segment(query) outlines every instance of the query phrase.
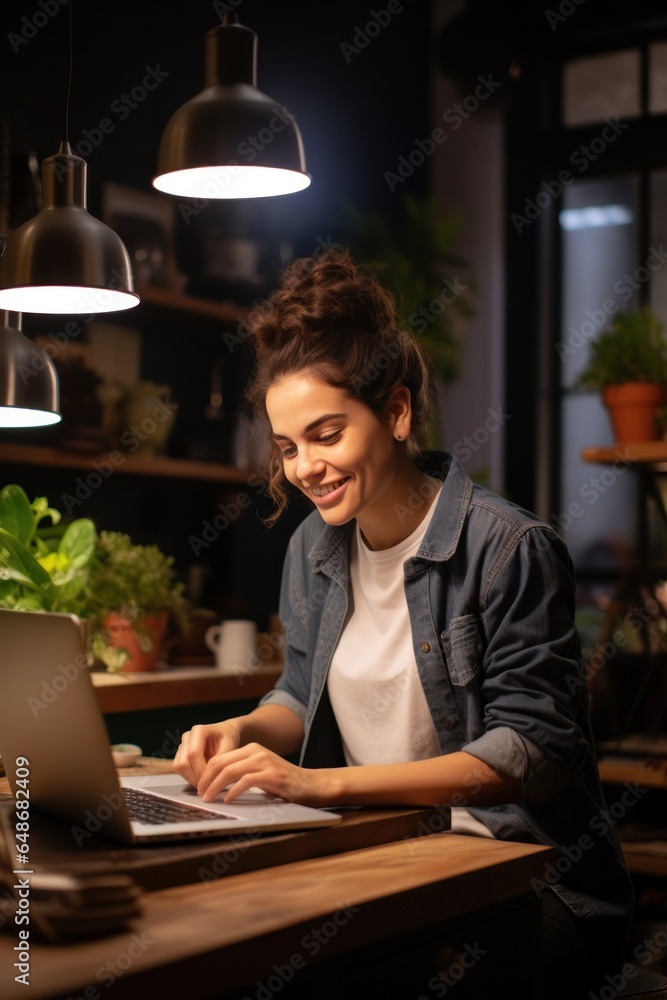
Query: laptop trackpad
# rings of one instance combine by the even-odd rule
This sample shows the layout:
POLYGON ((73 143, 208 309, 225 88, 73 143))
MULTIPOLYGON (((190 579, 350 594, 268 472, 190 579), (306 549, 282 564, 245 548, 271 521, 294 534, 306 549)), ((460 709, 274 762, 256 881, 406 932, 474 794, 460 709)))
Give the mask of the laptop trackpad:
MULTIPOLYGON (((229 807, 225 805, 223 800, 227 788, 217 796, 213 801, 205 802, 200 798, 195 788, 187 782, 176 780, 170 783, 162 781, 151 782, 149 777, 141 782, 141 787, 155 794, 193 806, 197 806, 227 814, 229 807)), ((253 786, 240 795, 230 806, 260 804, 265 804, 269 802, 285 802, 269 795, 257 787, 253 786)))

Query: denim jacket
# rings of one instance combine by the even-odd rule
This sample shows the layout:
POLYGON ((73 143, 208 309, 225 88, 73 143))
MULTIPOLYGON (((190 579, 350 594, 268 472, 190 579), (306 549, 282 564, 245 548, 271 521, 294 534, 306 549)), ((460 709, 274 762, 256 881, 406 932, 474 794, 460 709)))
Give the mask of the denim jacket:
MULTIPOLYGON (((545 865, 544 879, 532 885, 538 895, 552 887, 577 916, 601 918, 612 942, 622 942, 631 920, 633 892, 600 785, 589 722, 586 684, 574 614, 573 568, 566 547, 555 530, 532 514, 472 483, 457 458, 445 452, 424 453, 418 464, 428 474, 443 480, 435 510, 417 554, 404 563, 405 589, 417 666, 443 755, 462 750, 521 781, 521 802, 469 809, 498 838, 551 845, 558 851, 555 865, 545 865)), ((345 620, 349 594, 349 525, 331 528, 315 510, 297 529, 291 538, 283 572, 280 612, 286 635, 286 667, 276 686, 261 702, 287 705, 306 726, 299 764, 310 767, 345 766, 341 740, 327 692, 327 672, 345 620)), ((410 505, 396 511, 408 521, 421 499, 415 495, 410 505)))

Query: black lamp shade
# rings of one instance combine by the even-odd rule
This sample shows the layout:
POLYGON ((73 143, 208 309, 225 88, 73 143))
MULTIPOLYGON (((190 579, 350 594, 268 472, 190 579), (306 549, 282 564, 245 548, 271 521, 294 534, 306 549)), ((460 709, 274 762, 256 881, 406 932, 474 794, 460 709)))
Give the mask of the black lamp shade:
POLYGON ((78 314, 117 311, 137 305, 140 299, 134 292, 130 260, 125 246, 113 230, 89 214, 86 208, 86 162, 69 152, 69 144, 61 144, 59 153, 43 161, 42 168, 42 207, 38 214, 21 226, 10 236, 0 263, 0 308, 17 312, 78 314))
POLYGON ((14 427, 43 426, 60 422, 58 378, 51 358, 20 331, 21 315, 0 310, 0 427, 14 427))
POLYGON ((293 117, 287 110, 256 87, 257 35, 250 29, 237 23, 234 16, 226 15, 225 22, 210 30, 206 37, 206 88, 177 110, 168 122, 161 141, 158 157, 158 173, 152 182, 157 189, 181 197, 213 199, 261 197, 295 192, 309 186, 310 178, 306 171, 302 138, 293 117))

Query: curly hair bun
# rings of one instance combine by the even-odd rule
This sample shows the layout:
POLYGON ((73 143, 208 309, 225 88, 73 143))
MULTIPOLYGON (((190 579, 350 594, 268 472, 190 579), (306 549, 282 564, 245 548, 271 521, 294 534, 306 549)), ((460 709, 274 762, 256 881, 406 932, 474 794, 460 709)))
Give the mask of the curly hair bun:
POLYGON ((324 255, 295 260, 283 273, 280 284, 269 300, 255 307, 251 312, 246 323, 259 353, 279 348, 297 337, 303 345, 334 333, 345 337, 374 336, 379 324, 386 329, 395 328, 397 321, 395 301, 391 293, 380 284, 372 273, 365 271, 355 263, 347 250, 329 250, 324 255))

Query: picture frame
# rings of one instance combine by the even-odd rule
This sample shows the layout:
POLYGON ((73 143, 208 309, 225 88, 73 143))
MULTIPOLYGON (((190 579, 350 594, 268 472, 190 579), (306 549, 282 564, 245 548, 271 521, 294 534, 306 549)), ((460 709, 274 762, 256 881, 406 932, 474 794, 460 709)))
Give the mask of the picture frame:
POLYGON ((157 193, 147 192, 112 182, 103 184, 102 201, 103 221, 114 230, 123 241, 129 253, 134 279, 136 286, 153 285, 171 288, 180 288, 183 280, 177 269, 175 241, 175 212, 173 200, 157 193))

